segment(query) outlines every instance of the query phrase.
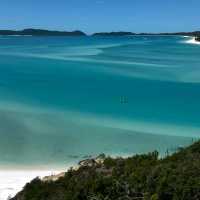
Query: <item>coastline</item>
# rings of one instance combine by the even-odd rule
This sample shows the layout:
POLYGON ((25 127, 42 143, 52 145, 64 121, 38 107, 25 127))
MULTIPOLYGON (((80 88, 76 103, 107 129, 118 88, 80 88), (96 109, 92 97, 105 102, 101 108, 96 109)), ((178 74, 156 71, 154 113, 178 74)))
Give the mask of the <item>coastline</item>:
POLYGON ((102 159, 102 154, 98 156, 93 158, 88 158, 80 161, 76 164, 72 164, 65 167, 59 167, 51 169, 37 167, 37 169, 35 168, 30 168, 12 169, 0 168, 0 181, 1 179, 0 186, 0 200, 7 200, 13 197, 24 188, 25 185, 30 182, 37 177, 41 179, 41 180, 45 182, 48 181, 55 181, 64 176, 67 171, 71 168, 76 171, 77 170, 82 166, 89 166, 94 164, 94 163, 98 164, 103 162, 104 160, 104 156, 102 159))
POLYGON ((185 41, 185 43, 190 44, 200 45, 200 41, 199 43, 196 39, 195 41, 195 37, 189 36, 184 36, 184 38, 188 38, 189 39, 185 41))
POLYGON ((68 170, 71 166, 76 166, 73 164, 69 163, 69 165, 55 166, 57 165, 32 165, 28 166, 16 165, 14 166, 4 165, 0 167, 0 200, 6 200, 13 197, 19 192, 22 190, 25 185, 37 177, 41 178, 42 179, 47 176, 50 176, 59 174, 68 170))
MULTIPOLYGON (((38 177, 41 181, 45 183, 51 181, 56 181, 60 179, 58 178, 64 177, 66 172, 72 168, 74 172, 80 169, 80 167, 93 167, 102 165, 107 157, 106 158, 105 154, 100 154, 99 156, 87 158, 83 160, 81 160, 77 163, 71 164, 65 167, 57 167, 49 169, 46 167, 34 167, 30 168, 26 167, 20 169, 18 168, 13 169, 5 168, 0 168, 0 200, 8 200, 11 198, 15 197, 17 193, 23 190, 24 186, 28 183, 29 183, 34 179, 38 177)), ((109 155, 114 159, 120 158, 124 159, 128 159, 132 155, 128 155, 120 156, 116 154, 114 155, 109 155)), ((177 147, 177 149, 181 149, 184 147, 177 147)), ((162 159, 162 155, 161 157, 159 156, 158 158, 162 159)))
MULTIPOLYGON (((79 168, 82 164, 79 164, 86 161, 88 164, 88 160, 95 160, 99 157, 96 155, 92 155, 94 156, 83 158, 76 162, 68 163, 64 165, 54 165, 50 164, 46 165, 35 165, 25 166, 19 165, 13 166, 7 166, 5 165, 0 167, 0 200, 8 200, 11 196, 11 198, 15 196, 16 194, 22 190, 25 185, 37 177, 38 177, 42 180, 46 181, 51 180, 57 180, 57 177, 63 176, 71 167, 74 170, 78 170, 79 168)), ((133 154, 125 154, 113 153, 108 155, 114 158, 120 157, 124 158, 128 158, 133 154)))
POLYGON ((171 154, 167 154, 166 158, 159 158, 158 151, 140 155, 135 155, 128 158, 123 158, 119 157, 115 159, 102 154, 97 157, 83 160, 78 163, 78 168, 70 170, 68 173, 64 172, 54 175, 45 177, 41 179, 38 178, 32 181, 19 193, 11 200, 26 200, 35 199, 39 200, 48 198, 55 199, 77 199, 95 199, 101 195, 103 198, 115 200, 126 199, 172 199, 183 194, 188 194, 183 196, 183 200, 198 199, 200 192, 198 182, 199 178, 198 169, 200 163, 199 156, 200 141, 198 140, 188 146, 179 148, 171 154))
MULTIPOLYGON (((32 180, 37 177, 42 178, 46 177, 47 176, 55 175, 60 173, 64 171, 62 170, 57 170, 59 169, 53 170, 39 170, 34 169, 24 170, 14 170, 8 169, 9 170, 4 169, 6 170, 0 170, 0 181, 1 179, 0 186, 0 200, 6 200, 11 197, 14 197, 18 192, 22 190, 26 183, 30 182, 32 180)), ((69 170, 67 169, 63 170, 65 171, 69 170)))

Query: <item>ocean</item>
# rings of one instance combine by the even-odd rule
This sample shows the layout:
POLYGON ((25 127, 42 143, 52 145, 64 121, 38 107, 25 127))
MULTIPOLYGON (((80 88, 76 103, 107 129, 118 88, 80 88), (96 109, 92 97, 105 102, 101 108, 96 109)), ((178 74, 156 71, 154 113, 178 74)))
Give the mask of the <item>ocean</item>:
POLYGON ((190 38, 185 38, 178 36, 137 36, 115 37, 12 37, 1 36, 0 41, 0 169, 18 170, 27 169, 62 169, 83 159, 103 153, 115 156, 126 156, 158 150, 161 156, 174 151, 178 148, 189 144, 200 137, 200 45, 189 43, 190 38))

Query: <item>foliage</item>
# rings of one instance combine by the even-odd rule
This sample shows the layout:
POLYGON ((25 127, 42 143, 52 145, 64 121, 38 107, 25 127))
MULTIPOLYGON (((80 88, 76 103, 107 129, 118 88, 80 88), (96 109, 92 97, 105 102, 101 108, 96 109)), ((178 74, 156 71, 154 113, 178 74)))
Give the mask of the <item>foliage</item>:
POLYGON ((183 148, 174 154, 162 159, 159 159, 158 152, 155 152, 143 155, 137 155, 127 158, 116 158, 106 157, 103 164, 100 164, 92 166, 83 166, 76 170, 69 170, 65 175, 65 176, 56 181, 44 182, 37 178, 25 186, 24 190, 17 195, 13 200, 129 200, 133 199, 156 200, 200 200, 200 142, 197 142, 189 147, 183 148))

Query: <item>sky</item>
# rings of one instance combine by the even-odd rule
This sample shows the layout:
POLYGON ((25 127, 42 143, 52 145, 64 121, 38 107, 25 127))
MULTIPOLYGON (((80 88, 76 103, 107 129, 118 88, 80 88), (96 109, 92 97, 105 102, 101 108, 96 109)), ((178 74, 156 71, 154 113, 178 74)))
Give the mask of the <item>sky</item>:
POLYGON ((38 28, 43 28, 53 30, 66 30, 70 31, 75 30, 81 30, 87 33, 106 31, 121 31, 144 32, 165 32, 188 31, 200 30, 200 0, 0 0, 0 29, 11 29, 38 28))

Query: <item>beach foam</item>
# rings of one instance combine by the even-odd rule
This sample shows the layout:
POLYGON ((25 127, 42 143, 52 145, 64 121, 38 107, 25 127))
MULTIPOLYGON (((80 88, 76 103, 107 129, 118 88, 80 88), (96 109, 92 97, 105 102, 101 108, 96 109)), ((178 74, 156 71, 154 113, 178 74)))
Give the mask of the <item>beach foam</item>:
POLYGON ((59 171, 36 171, 38 170, 29 171, 25 170, 25 171, 3 171, 0 170, 0 200, 6 200, 11 197, 14 197, 18 192, 22 190, 25 184, 29 182, 33 179, 37 177, 41 177, 48 176, 50 175, 59 173, 59 171))
POLYGON ((196 37, 186 37, 190 39, 188 40, 186 40, 185 43, 191 44, 195 44, 200 45, 200 42, 196 41, 195 38, 196 37))

